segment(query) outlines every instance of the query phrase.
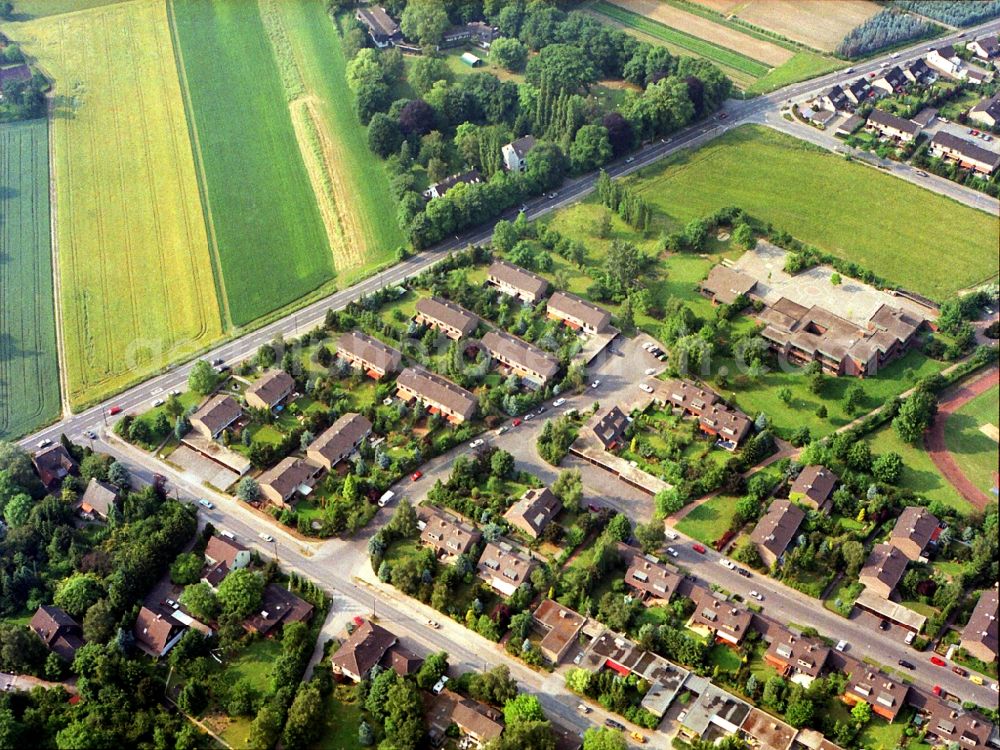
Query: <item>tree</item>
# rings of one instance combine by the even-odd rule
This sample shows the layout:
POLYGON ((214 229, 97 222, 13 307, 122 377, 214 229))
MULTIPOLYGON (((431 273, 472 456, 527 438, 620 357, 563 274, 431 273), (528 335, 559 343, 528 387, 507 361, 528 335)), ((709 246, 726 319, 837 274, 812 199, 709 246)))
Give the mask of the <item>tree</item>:
POLYGON ((609 279, 621 292, 635 285, 641 277, 645 259, 632 242, 615 239, 606 257, 605 268, 609 279))
POLYGON ((212 392, 218 384, 219 380, 219 374, 211 365, 207 360, 198 360, 194 365, 191 370, 188 377, 188 386, 190 390, 202 396, 206 396, 212 392))
POLYGON ((104 588, 99 578, 94 573, 76 573, 60 582, 57 588, 53 600, 56 605, 64 609, 72 616, 76 618, 82 617, 86 611, 104 595, 104 588))
POLYGON ((735 227, 732 234, 732 241, 738 245, 748 249, 755 247, 757 238, 749 224, 740 221, 735 227))
POLYGON ((683 508, 686 504, 686 500, 680 493, 677 488, 671 487, 659 491, 654 498, 657 514, 664 516, 669 516, 683 508))
POLYGON ((543 81, 555 92, 562 91, 575 92, 597 80, 597 72, 590 57, 583 49, 574 45, 557 43, 547 45, 528 61, 526 68, 526 80, 534 86, 541 86, 543 81))
POLYGON ((0 471, 4 472, 11 483, 23 489, 30 489, 38 484, 38 480, 35 474, 33 465, 27 453, 18 445, 10 442, 0 441, 0 471))
POLYGON ((414 60, 407 74, 407 79, 420 96, 425 96, 434 86, 438 81, 451 82, 452 75, 445 60, 440 57, 421 56, 414 60))
POLYGON ((732 558, 737 561, 754 568, 763 568, 763 563, 756 545, 751 542, 748 537, 743 537, 737 545, 732 554, 732 558))
POLYGON ((840 553, 846 567, 846 572, 849 578, 855 578, 865 561, 866 557, 864 547, 861 542, 851 540, 843 543, 840 548, 840 553))
POLYGON ((503 706, 518 694, 517 682, 511 677, 509 669, 506 665, 501 665, 482 673, 475 673, 469 682, 469 693, 474 699, 497 706, 503 706))
POLYGON ((255 503, 260 497, 260 490, 259 483, 251 476, 247 475, 242 478, 237 487, 237 495, 239 499, 247 503, 255 503))
POLYGON ((409 39, 415 41, 426 50, 431 50, 439 44, 445 31, 449 25, 449 20, 443 2, 439 0, 410 0, 403 11, 400 21, 400 28, 405 36, 409 39))
POLYGON ((402 142, 403 136, 398 122, 383 112, 375 112, 370 120, 367 133, 369 149, 381 158, 385 158, 392 154, 397 152, 402 142))
POLYGON ((552 492, 558 497, 565 507, 571 510, 578 510, 583 494, 582 477, 579 469, 561 471, 551 487, 552 492))
POLYGON ((379 54, 375 49, 367 48, 359 51, 357 55, 347 64, 345 75, 346 81, 350 89, 355 92, 367 85, 383 83, 385 74, 379 59, 379 54))
POLYGON ((385 734, 388 745, 396 750, 413 750, 418 747, 426 731, 424 719, 423 703, 418 689, 414 683, 406 680, 399 680, 387 691, 388 710, 385 720, 385 734))
POLYGON ((602 125, 584 125, 577 132, 569 152, 571 165, 574 170, 579 173, 590 171, 605 164, 612 157, 612 149, 609 139, 607 129, 602 125))
POLYGON ((200 620, 213 621, 219 612, 219 605, 215 593, 209 584, 202 582, 186 586, 180 597, 180 603, 196 617, 200 620))
POLYGON ((388 712, 389 691, 399 679, 398 675, 392 670, 378 667, 378 672, 373 671, 368 693, 365 702, 365 708, 375 717, 380 720, 384 720, 388 712))
POLYGON ((632 527, 629 519, 624 513, 617 513, 611 520, 606 528, 605 533, 608 538, 621 542, 626 542, 632 537, 632 527))
POLYGON ((389 106, 391 98, 390 88, 384 83, 364 83, 356 93, 355 106, 355 113, 360 123, 367 126, 376 113, 385 111, 389 106))
POLYGON ((323 728, 323 699, 318 686, 315 682, 301 684, 289 709, 285 726, 282 736, 282 745, 290 750, 297 750, 308 747, 317 740, 323 728))
POLYGON ((122 489, 128 489, 130 485, 130 480, 131 476, 128 467, 123 463, 117 460, 112 462, 108 469, 108 481, 113 484, 122 489))
POLYGON ((634 135, 631 124, 618 111, 612 111, 604 115, 601 123, 607 131, 608 140, 612 148, 613 155, 617 157, 625 153, 631 149, 634 143, 634 135))
POLYGON ((865 396, 864 389, 860 382, 856 382, 848 387, 845 398, 845 411, 849 414, 853 414, 861 409, 865 396))
POLYGON ((508 478, 512 473, 514 469, 514 459, 512 455, 506 451, 499 449, 492 454, 490 462, 491 471, 492 475, 501 478, 508 478))
POLYGON ((812 720, 814 713, 814 705, 812 701, 805 698, 794 700, 789 703, 785 716, 790 725, 796 728, 800 728, 806 725, 812 720))
POLYGON ((117 623, 114 610, 107 598, 102 598, 89 607, 85 615, 82 623, 84 639, 89 643, 107 643, 114 636, 117 623))
POLYGON ((908 443, 915 444, 922 438, 923 434, 929 426, 937 409, 937 402, 932 394, 919 389, 902 403, 896 416, 893 421, 893 426, 900 438, 908 443))
POLYGON ((194 679, 190 679, 179 692, 177 700, 178 707, 185 713, 192 716, 196 716, 204 710, 208 703, 208 693, 206 685, 200 680, 194 679))
POLYGON ((264 587, 264 580, 261 575, 246 568, 230 571, 218 586, 217 599, 224 612, 240 620, 244 619, 259 609, 262 599, 264 587))
POLYGON ((408 538, 414 536, 417 530, 417 517, 415 511, 407 498, 402 498, 393 513, 392 517, 387 525, 389 530, 401 538, 408 538))
POLYGON ((254 713, 259 694, 252 681, 245 677, 236 681, 230 688, 226 705, 227 713, 233 716, 249 716, 254 713))
POLYGON ((423 689, 428 690, 444 675, 448 673, 448 656, 446 652, 437 652, 429 655, 425 660, 417 674, 417 685, 423 689))
POLYGON ((503 709, 505 721, 508 727, 522 722, 533 721, 545 721, 545 714, 536 695, 525 693, 521 693, 514 698, 506 702, 503 709))
POLYGON ((649 553, 653 553, 664 543, 665 537, 663 522, 654 518, 648 523, 639 523, 635 525, 634 534, 644 552, 649 553))
POLYGON ((32 509, 34 506, 34 502, 30 496, 24 493, 19 493, 10 499, 4 509, 4 518, 8 526, 14 528, 22 526, 27 523, 32 509))
POLYGON ((859 702, 852 708, 851 713, 853 719, 859 726, 863 726, 871 720, 871 706, 865 702, 859 702))
POLYGON ((901 457, 898 453, 892 452, 888 452, 878 456, 872 463, 871 468, 874 478, 881 483, 893 485, 899 481, 903 466, 903 462, 901 457))
POLYGON ((627 750, 628 746, 623 734, 621 732, 605 727, 591 727, 586 730, 583 737, 583 750, 627 750))
POLYGON ((363 747, 369 747, 375 744, 375 735, 373 729, 366 721, 362 720, 359 725, 358 730, 358 743, 363 747))
POLYGON ((170 568, 170 576, 173 583, 184 586, 195 583, 200 580, 201 575, 201 571, 204 565, 204 558, 200 555, 193 552, 184 552, 177 556, 170 568))
POLYGON ((528 48, 524 43, 514 37, 502 37, 495 40, 490 47, 489 59, 509 71, 515 72, 523 70, 528 58, 528 48))

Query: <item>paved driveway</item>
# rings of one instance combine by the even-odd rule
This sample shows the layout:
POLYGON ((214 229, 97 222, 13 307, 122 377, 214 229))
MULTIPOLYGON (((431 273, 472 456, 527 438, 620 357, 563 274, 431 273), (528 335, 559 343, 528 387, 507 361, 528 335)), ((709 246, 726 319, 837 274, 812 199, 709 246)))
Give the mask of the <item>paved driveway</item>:
POLYGON ((219 490, 224 491, 239 479, 239 475, 235 472, 225 468, 185 445, 180 445, 169 457, 170 462, 180 467, 199 482, 206 482, 219 490))

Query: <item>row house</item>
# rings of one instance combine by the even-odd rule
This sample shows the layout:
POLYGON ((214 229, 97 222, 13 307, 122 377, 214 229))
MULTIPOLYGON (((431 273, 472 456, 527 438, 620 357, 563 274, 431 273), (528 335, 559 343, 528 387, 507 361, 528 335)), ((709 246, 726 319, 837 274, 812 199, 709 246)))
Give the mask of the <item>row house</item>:
POLYGON ((870 591, 885 599, 890 599, 897 586, 902 579, 907 567, 909 560, 900 550, 889 544, 876 544, 859 574, 859 581, 870 591))
POLYGON ((982 592, 972 613, 961 635, 960 647, 966 650, 971 655, 987 664, 996 661, 998 656, 998 591, 996 586, 982 592))
POLYGON ((822 465, 810 465, 803 468, 790 486, 788 498, 794 502, 806 505, 817 510, 827 511, 835 487, 840 478, 833 472, 822 465))
POLYGON ((474 527, 457 520, 449 515, 433 510, 422 510, 420 541, 423 545, 434 550, 437 557, 448 562, 452 562, 462 555, 470 552, 481 539, 481 533, 474 527))
POLYGON ((520 530, 532 539, 537 539, 554 519, 562 509, 562 502, 549 488, 542 488, 529 488, 504 514, 504 519, 512 526, 520 530))
POLYGON ((373 424, 365 417, 357 413, 349 412, 342 415, 307 446, 306 455, 310 462, 329 471, 341 461, 353 454, 364 440, 371 434, 373 424))
POLYGON ((544 297, 548 291, 549 285, 548 281, 542 277, 525 269, 501 259, 497 259, 491 265, 487 273, 487 283, 495 287, 502 293, 518 299, 527 305, 534 305, 544 297))
POLYGON ((916 123, 879 109, 873 109, 869 115, 866 127, 882 136, 905 143, 912 142, 920 132, 920 128, 916 123))
POLYGON ((761 518, 750 535, 750 540, 758 552, 765 565, 771 567, 779 563, 795 536, 805 517, 805 512, 789 500, 775 499, 761 518))
POLYGON ((1000 154, 982 147, 977 144, 948 132, 940 131, 934 135, 930 143, 930 152, 932 156, 957 163, 963 168, 970 169, 983 175, 990 176, 1000 165, 1000 154))
POLYGON ((272 410, 292 394, 296 383, 290 374, 281 369, 269 369, 256 381, 247 388, 244 395, 245 400, 248 407, 266 410, 272 410))
POLYGON ((693 417, 698 420, 699 428, 707 434, 720 438, 728 448, 735 449, 751 432, 752 422, 744 413, 725 404, 715 392, 684 379, 650 380, 654 400, 667 407, 681 410, 684 415, 693 417))
POLYGON ((292 507, 297 496, 306 496, 310 494, 321 471, 321 467, 309 461, 289 456, 270 469, 261 474, 258 480, 261 495, 269 502, 279 508, 288 509, 292 507))
POLYGON ((474 395, 445 378, 421 368, 409 367, 398 376, 396 383, 398 397, 407 402, 416 401, 423 405, 433 414, 441 414, 451 423, 460 424, 471 419, 476 413, 477 401, 474 395))
POLYGON ((908 506, 900 514, 889 537, 889 544, 897 548, 911 561, 916 561, 920 559, 931 544, 936 541, 942 529, 939 520, 923 506, 908 506))
POLYGON ((337 349, 337 355, 353 367, 363 370, 372 378, 376 380, 396 371, 400 368, 402 361, 402 354, 395 349, 372 337, 358 331, 351 331, 343 334, 338 340, 337 349))
POLYGON ((437 296, 422 298, 416 303, 414 320, 419 325, 432 327, 454 340, 470 336, 476 332, 480 322, 479 317, 458 304, 437 296))
POLYGON ((543 387, 556 377, 561 367, 558 358, 515 336, 499 330, 491 330, 481 340, 482 345, 489 353, 494 360, 507 367, 515 374, 535 385, 543 387))
POLYGON ((589 334, 597 334, 605 332, 610 326, 611 320, 611 313, 601 307, 570 293, 559 291, 551 296, 547 304, 547 313, 550 318, 558 320, 575 330, 581 330, 589 334))
POLYGON ((191 427, 205 438, 216 439, 222 432, 236 423, 243 415, 242 407, 233 397, 225 394, 218 394, 208 399, 190 418, 191 427))
POLYGON ((524 583, 528 581, 531 573, 537 564, 531 557, 517 550, 508 541, 488 542, 478 562, 477 575, 498 593, 505 597, 509 597, 524 583))

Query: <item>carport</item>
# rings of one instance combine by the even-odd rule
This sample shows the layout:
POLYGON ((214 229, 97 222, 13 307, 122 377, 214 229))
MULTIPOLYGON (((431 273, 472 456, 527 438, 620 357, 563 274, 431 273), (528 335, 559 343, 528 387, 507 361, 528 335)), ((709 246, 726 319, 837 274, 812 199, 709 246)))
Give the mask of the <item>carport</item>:
POLYGON ((926 617, 900 604, 881 598, 876 594, 865 589, 854 603, 860 609, 880 617, 908 630, 919 634, 926 621, 926 617))

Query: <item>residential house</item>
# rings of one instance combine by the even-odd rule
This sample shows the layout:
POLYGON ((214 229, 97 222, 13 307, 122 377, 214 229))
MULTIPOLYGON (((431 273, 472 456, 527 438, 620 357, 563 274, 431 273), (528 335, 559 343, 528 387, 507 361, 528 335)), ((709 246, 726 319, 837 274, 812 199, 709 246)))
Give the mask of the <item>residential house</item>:
POLYGON ((257 380, 247 388, 244 395, 247 406, 256 409, 270 410, 276 407, 292 393, 295 387, 295 382, 291 375, 281 369, 269 369, 257 380))
POLYGON ((770 568, 781 561, 805 517, 805 512, 789 500, 775 499, 771 503, 766 513, 759 521, 749 537, 765 565, 770 568))
POLYGON ((341 461, 352 455, 364 440, 371 434, 372 424, 367 418, 357 413, 349 412, 340 416, 335 422, 308 445, 306 451, 307 459, 314 464, 330 471, 341 461))
POLYGON ((455 726, 463 738, 463 744, 459 747, 479 747, 499 738, 503 731, 502 716, 500 712, 482 703, 459 695, 445 688, 440 694, 427 697, 426 721, 432 745, 439 746, 446 740, 450 727, 455 726))
POLYGON ((923 506, 907 506, 899 516, 891 534, 888 543, 898 549, 909 559, 915 561, 920 559, 930 544, 936 541, 941 531, 941 525, 938 519, 923 506))
POLYGON ((688 624, 692 629, 706 631, 714 637, 717 642, 732 646, 739 645, 749 631, 753 615, 749 610, 718 598, 709 590, 699 588, 691 595, 695 602, 695 610, 688 624))
POLYGON ((929 127, 936 119, 939 111, 938 109, 931 107, 925 107, 910 119, 922 129, 929 127))
POLYGON ((683 718, 678 717, 680 736, 689 740, 737 734, 751 710, 751 705, 706 680, 698 685, 702 688, 696 698, 687 704, 683 718))
POLYGON ((972 613, 967 624, 962 632, 960 647, 964 649, 972 656, 988 664, 998 659, 998 591, 996 586, 982 592, 972 613))
POLYGON ((264 590, 260 609, 245 620, 243 626, 248 632, 267 637, 273 634, 278 626, 298 622, 307 622, 313 616, 314 606, 282 586, 272 583, 266 586, 264 590))
POLYGON ((225 394, 218 394, 208 399, 190 418, 191 427, 197 432, 207 439, 214 440, 225 430, 230 427, 242 417, 243 413, 241 406, 233 397, 225 394))
POLYGON ((751 276, 742 272, 724 265, 716 265, 710 271, 707 278, 700 284, 700 291, 705 296, 720 304, 732 304, 740 299, 747 300, 756 287, 758 281, 751 276))
POLYGON ((186 629, 180 622, 159 612, 154 611, 146 606, 142 606, 139 612, 132 632, 136 644, 143 652, 155 657, 161 657, 166 655, 175 644, 179 641, 186 629))
POLYGON ((815 109, 806 107, 801 107, 799 111, 800 115, 816 125, 825 128, 837 115, 836 111, 822 108, 815 109))
POLYGON ((909 560, 901 551, 889 544, 881 543, 874 547, 859 575, 860 582, 869 590, 885 599, 889 599, 904 575, 909 560))
POLYGON ((479 184, 483 182, 482 177, 478 169, 473 169, 451 175, 437 182, 430 185, 423 193, 424 197, 431 201, 444 195, 455 186, 461 184, 479 184))
POLYGON ((574 330, 581 330, 589 334, 597 334, 605 332, 611 325, 611 314, 603 308, 570 293, 557 291, 549 299, 547 305, 547 313, 549 317, 561 321, 574 330))
POLYGON ((451 339, 456 340, 470 336, 477 330, 480 320, 478 316, 455 303, 437 296, 418 299, 415 308, 415 321, 418 325, 429 326, 444 333, 451 339))
POLYGON ((844 672, 849 676, 845 692, 842 697, 845 702, 852 706, 864 702, 870 705, 873 713, 892 723, 906 702, 909 689, 906 683, 895 679, 877 669, 851 657, 846 657, 848 665, 844 672))
POLYGON ((75 501, 73 507, 84 519, 91 520, 107 521, 112 508, 117 506, 119 492, 117 488, 95 478, 91 478, 83 495, 75 501))
POLYGON ((612 406, 598 419, 593 428, 595 434, 606 450, 614 451, 624 443, 625 433, 629 423, 628 418, 618 406, 612 406))
POLYGON ((477 407, 477 401, 474 395, 446 379, 434 373, 413 367, 408 367, 398 377, 396 383, 398 397, 408 402, 415 400, 427 407, 432 414, 441 413, 449 422, 460 424, 472 418, 475 414, 477 407))
POLYGON ((539 644, 542 655, 553 664, 558 664, 577 639, 586 621, 585 617, 551 599, 544 599, 532 614, 533 625, 543 636, 539 644))
POLYGON ((383 7, 371 5, 359 7, 356 12, 355 17, 367 28, 369 35, 377 48, 384 48, 390 46, 403 39, 398 23, 390 17, 383 7))
POLYGON ((916 123, 879 109, 873 109, 869 115, 867 122, 867 128, 885 137, 905 143, 913 141, 920 132, 920 128, 916 123))
POLYGON ((420 669, 424 660, 397 643, 387 651, 380 664, 386 668, 395 671, 399 676, 404 677, 416 674, 420 669))
POLYGON ((527 155, 537 144, 536 139, 530 135, 525 135, 507 144, 502 147, 502 156, 506 169, 511 172, 524 172, 527 165, 527 155))
POLYGON ((857 106, 871 95, 870 87, 868 81, 863 77, 845 86, 843 92, 845 97, 853 106, 857 106))
POLYGON ((534 385, 545 386, 558 374, 560 367, 558 358, 515 336, 500 330, 491 330, 482 338, 481 343, 494 360, 508 368, 516 375, 534 385))
POLYGON ((807 688, 821 674, 831 650, 820 640, 795 635, 778 625, 778 634, 773 639, 764 655, 765 662, 772 666, 780 675, 807 688))
POLYGON ((350 635, 333 655, 331 661, 333 672, 357 682, 367 678, 372 668, 382 660, 388 650, 397 644, 398 637, 379 625, 366 620, 350 635))
POLYGON ((61 443, 55 443, 33 454, 32 462, 41 481, 47 490, 51 492, 58 489, 67 476, 76 474, 78 469, 77 463, 61 443))
POLYGON ((839 477, 829 469, 821 465, 811 465, 803 468, 790 487, 789 492, 789 499, 796 503, 800 503, 819 510, 826 511, 839 477))
POLYGON ((499 28, 480 21, 451 27, 444 32, 438 48, 443 49, 468 43, 475 44, 484 49, 489 49, 493 41, 500 35, 499 28))
POLYGON ((740 734, 754 750, 790 750, 792 744, 798 733, 796 729, 756 707, 752 707, 740 728, 740 734))
POLYGON ((521 530, 532 539, 537 539, 548 525, 559 513, 562 509, 562 502, 549 488, 529 488, 504 514, 505 520, 514 527, 521 530))
POLYGON ((338 341, 337 350, 337 355, 355 367, 364 370, 369 376, 376 380, 396 371, 400 368, 402 361, 402 356, 400 352, 376 339, 358 331, 352 331, 343 334, 338 341))
POLYGON ((933 82, 937 77, 936 72, 929 67, 923 58, 919 58, 904 69, 904 74, 911 82, 923 85, 933 82))
POLYGON ((249 549, 224 532, 223 534, 216 534, 209 538, 204 554, 207 562, 207 568, 202 580, 216 588, 230 571, 246 567, 250 563, 251 555, 249 549))
POLYGON ((960 747, 969 750, 985 750, 989 747, 995 747, 993 723, 981 714, 973 710, 964 710, 942 698, 925 691, 915 689, 908 692, 908 703, 918 711, 921 729, 925 732, 924 741, 932 746, 943 747, 960 747))
POLYGON ((478 576, 485 581, 499 594, 508 597, 522 584, 529 580, 530 574, 537 564, 533 559, 517 550, 507 542, 500 541, 488 543, 479 559, 477 569, 478 576))
POLYGON ((721 446, 731 451, 736 449, 741 442, 749 435, 753 423, 745 414, 724 404, 718 404, 708 408, 698 419, 699 428, 702 432, 718 438, 721 446))
POLYGON ((478 529, 439 511, 421 509, 422 520, 424 524, 420 536, 420 542, 424 545, 434 549, 438 557, 448 561, 453 561, 462 555, 470 552, 481 539, 481 534, 478 529))
POLYGON ((872 86, 884 93, 890 95, 901 91, 911 82, 905 74, 898 66, 894 66, 874 81, 872 86))
POLYGON ((46 648, 67 662, 72 662, 78 649, 84 645, 81 626, 67 613, 62 608, 52 605, 41 605, 32 617, 28 627, 39 637, 46 648))
POLYGON ((258 480, 261 495, 272 504, 283 509, 291 508, 297 495, 306 496, 311 493, 321 469, 316 463, 289 456, 261 475, 258 480))
POLYGON ((944 131, 940 131, 933 136, 930 145, 930 155, 943 159, 957 162, 963 168, 970 169, 987 176, 992 174, 1000 164, 1000 154, 982 147, 968 140, 944 131))
POLYGON ((965 67, 963 72, 966 81, 972 84, 981 85, 992 80, 994 74, 992 71, 981 68, 975 65, 970 64, 965 67))
POLYGON ((929 67, 942 74, 952 78, 962 78, 963 62, 955 53, 954 47, 951 44, 931 50, 926 57, 926 62, 929 67))
POLYGON ((856 115, 852 114, 839 124, 834 131, 836 135, 847 136, 853 134, 865 124, 866 120, 856 115))
POLYGON ((643 554, 640 550, 624 545, 618 546, 627 567, 624 579, 626 586, 647 606, 667 605, 682 580, 682 576, 653 556, 643 554))
POLYGON ((992 96, 983 99, 970 109, 968 116, 970 120, 986 127, 993 128, 997 127, 1000 122, 1000 90, 992 96))
POLYGON ((812 102, 813 106, 818 108, 835 111, 844 111, 852 108, 850 100, 847 97, 843 88, 835 84, 812 102))
POLYGON ((740 411, 726 405, 716 393, 693 382, 685 379, 650 380, 654 400, 664 405, 681 410, 685 416, 694 416, 698 421, 700 430, 707 434, 719 437, 728 449, 734 449, 751 433, 752 421, 740 411))
POLYGON ((1000 57, 1000 44, 998 44, 998 37, 996 34, 988 35, 967 43, 966 47, 982 60, 990 61, 1000 57))
POLYGON ((525 304, 534 305, 547 293, 549 286, 548 281, 542 277, 504 260, 498 259, 493 262, 487 272, 487 283, 498 288, 500 292, 519 299, 525 304))

